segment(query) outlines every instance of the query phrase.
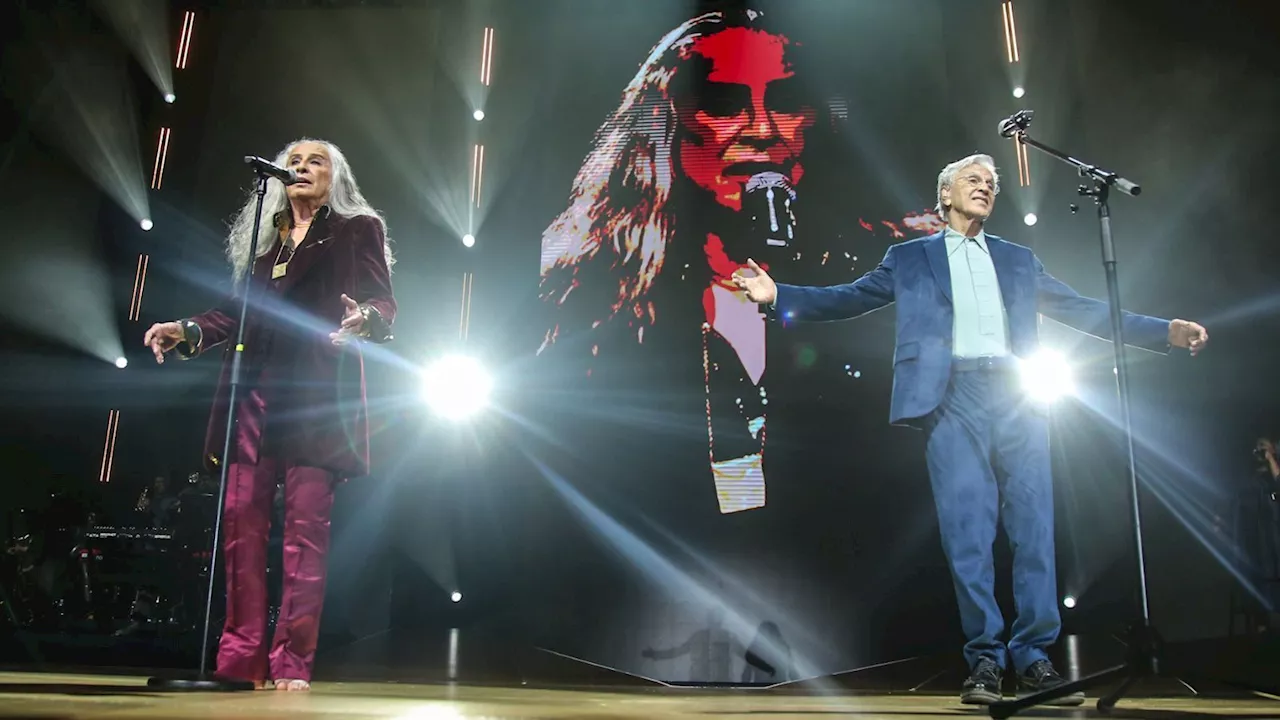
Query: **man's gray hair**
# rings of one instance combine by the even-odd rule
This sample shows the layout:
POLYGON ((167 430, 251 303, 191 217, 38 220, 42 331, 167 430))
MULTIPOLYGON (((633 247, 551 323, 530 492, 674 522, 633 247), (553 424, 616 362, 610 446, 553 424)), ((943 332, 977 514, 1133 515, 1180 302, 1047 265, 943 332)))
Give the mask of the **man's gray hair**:
POLYGON ((937 202, 935 209, 943 221, 947 221, 947 212, 942 203, 942 188, 952 186, 957 174, 963 169, 972 165, 980 165, 991 172, 995 183, 995 194, 998 195, 1000 191, 1000 183, 999 174, 992 157, 986 154, 973 154, 945 166, 938 175, 937 186, 937 202))

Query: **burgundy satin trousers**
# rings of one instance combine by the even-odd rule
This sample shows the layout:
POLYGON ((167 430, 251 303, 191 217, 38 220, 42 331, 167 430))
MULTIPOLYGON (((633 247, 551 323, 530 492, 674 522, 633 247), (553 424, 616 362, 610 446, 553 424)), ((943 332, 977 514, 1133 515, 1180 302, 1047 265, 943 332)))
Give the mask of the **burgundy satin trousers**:
POLYGON ((300 466, 263 456, 247 446, 260 439, 265 406, 256 390, 244 399, 237 425, 238 462, 230 464, 223 519, 225 576, 227 583, 226 617, 216 663, 219 675, 253 681, 311 679, 324 596, 331 510, 334 497, 335 477, 329 470, 300 466), (268 539, 277 480, 284 476, 284 511, 281 606, 273 638, 268 646, 267 631, 269 602, 266 576, 268 539))

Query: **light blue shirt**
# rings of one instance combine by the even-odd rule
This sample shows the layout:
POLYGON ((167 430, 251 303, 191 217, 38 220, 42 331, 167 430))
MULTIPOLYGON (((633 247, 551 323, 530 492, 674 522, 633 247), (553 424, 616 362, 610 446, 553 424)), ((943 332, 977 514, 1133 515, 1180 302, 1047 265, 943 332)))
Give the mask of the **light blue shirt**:
POLYGON ((975 238, 967 238, 948 226, 944 234, 951 278, 954 317, 953 342, 953 356, 965 358, 993 356, 1008 356, 1011 352, 1006 314, 995 269, 984 234, 981 230, 975 238))

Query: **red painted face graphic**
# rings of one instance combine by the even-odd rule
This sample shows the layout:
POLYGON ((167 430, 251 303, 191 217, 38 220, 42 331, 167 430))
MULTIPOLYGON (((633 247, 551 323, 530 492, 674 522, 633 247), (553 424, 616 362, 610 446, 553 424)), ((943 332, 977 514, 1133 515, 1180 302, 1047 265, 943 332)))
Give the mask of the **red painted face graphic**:
POLYGON ((680 106, 679 117, 685 131, 679 146, 680 169, 700 187, 712 193, 718 203, 736 211, 741 209, 741 198, 747 179, 767 169, 788 177, 794 186, 804 174, 799 159, 804 147, 804 133, 814 123, 814 110, 802 104, 799 82, 785 60, 786 38, 747 28, 731 28, 716 34, 696 40, 689 52, 706 60, 711 68, 705 82, 699 85, 695 98, 680 106))

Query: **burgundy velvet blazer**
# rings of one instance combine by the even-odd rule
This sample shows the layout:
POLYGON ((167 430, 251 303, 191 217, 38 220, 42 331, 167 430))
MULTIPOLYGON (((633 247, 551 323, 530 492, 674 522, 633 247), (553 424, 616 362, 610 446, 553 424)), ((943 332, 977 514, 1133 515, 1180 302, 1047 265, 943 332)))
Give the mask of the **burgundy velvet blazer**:
MULTIPOLYGON (((342 217, 325 206, 317 213, 305 238, 299 243, 281 279, 270 279, 277 255, 274 250, 256 259, 249 284, 252 292, 246 325, 242 380, 237 402, 246 402, 249 387, 266 373, 280 390, 266 403, 267 434, 289 438, 281 451, 295 464, 327 469, 343 480, 369 474, 369 424, 361 346, 363 342, 385 343, 391 339, 390 329, 396 310, 384 248, 385 238, 381 225, 371 216, 342 217), (372 336, 340 346, 332 344, 329 333, 338 331, 345 309, 340 296, 345 293, 358 303, 374 308, 372 336)), ((201 329, 200 352, 224 344, 223 363, 207 430, 203 459, 211 469, 219 464, 224 445, 231 368, 241 302, 239 291, 221 305, 191 318, 201 329)), ((233 444, 232 452, 238 455, 247 451, 233 444)))

